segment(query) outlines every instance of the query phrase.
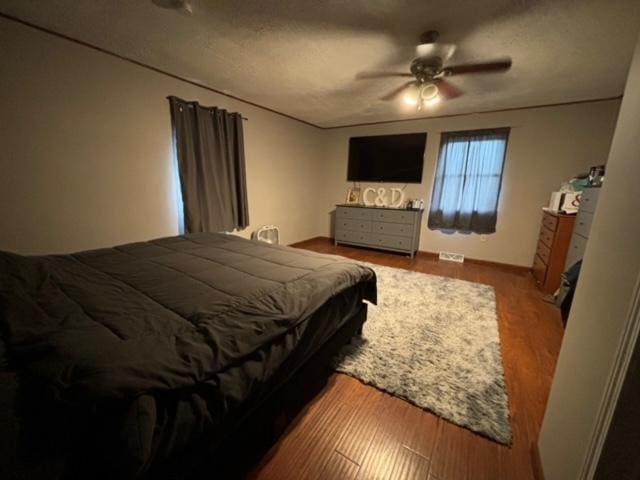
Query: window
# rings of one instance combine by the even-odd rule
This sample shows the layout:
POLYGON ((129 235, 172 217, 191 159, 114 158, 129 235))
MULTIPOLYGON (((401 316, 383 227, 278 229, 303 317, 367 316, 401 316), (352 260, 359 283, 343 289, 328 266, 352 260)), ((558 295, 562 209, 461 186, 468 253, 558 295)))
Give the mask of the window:
POLYGON ((242 116, 216 107, 205 107, 196 102, 185 101, 171 95, 169 99, 173 131, 174 150, 177 160, 183 204, 184 226, 187 233, 230 231, 246 228, 249 223, 242 116))
POLYGON ((442 133, 442 137, 428 220, 429 229, 451 230, 484 234, 496 232, 497 210, 509 129, 505 129, 442 133))

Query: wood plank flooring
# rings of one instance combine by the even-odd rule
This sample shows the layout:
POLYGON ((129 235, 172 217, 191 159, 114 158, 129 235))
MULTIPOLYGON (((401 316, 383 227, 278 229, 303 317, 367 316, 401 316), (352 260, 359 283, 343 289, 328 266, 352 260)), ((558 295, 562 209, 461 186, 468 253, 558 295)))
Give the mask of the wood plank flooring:
POLYGON ((325 388, 306 406, 247 478, 258 480, 301 479, 350 479, 513 480, 533 480, 530 456, 531 443, 537 440, 563 332, 560 317, 556 308, 544 302, 529 273, 515 268, 469 262, 463 265, 439 261, 430 255, 420 254, 413 261, 405 256, 342 246, 335 248, 329 239, 314 239, 295 246, 321 252, 341 255, 363 261, 493 285, 496 289, 499 325, 514 437, 513 447, 508 448, 491 441, 345 375, 333 374, 325 388))

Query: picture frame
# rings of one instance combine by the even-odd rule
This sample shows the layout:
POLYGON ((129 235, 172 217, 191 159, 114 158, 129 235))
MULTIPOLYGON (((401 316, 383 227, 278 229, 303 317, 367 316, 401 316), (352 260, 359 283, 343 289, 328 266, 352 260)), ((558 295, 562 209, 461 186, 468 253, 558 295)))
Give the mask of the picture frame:
POLYGON ((358 187, 352 187, 348 189, 346 199, 346 204, 359 204, 360 202, 360 188, 358 187))

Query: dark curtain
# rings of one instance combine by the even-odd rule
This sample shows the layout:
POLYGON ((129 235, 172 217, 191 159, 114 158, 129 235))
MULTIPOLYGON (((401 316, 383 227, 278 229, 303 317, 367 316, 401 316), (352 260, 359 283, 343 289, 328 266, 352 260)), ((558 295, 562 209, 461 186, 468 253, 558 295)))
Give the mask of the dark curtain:
POLYGON ((189 233, 227 231, 246 228, 249 222, 242 118, 239 113, 231 113, 219 108, 202 106, 195 102, 188 102, 175 97, 169 97, 174 138, 184 210, 185 231, 189 233))
POLYGON ((428 220, 429 229, 451 230, 484 234, 496 232, 497 210, 509 129, 499 129, 465 132, 451 132, 442 134, 441 143, 428 220))

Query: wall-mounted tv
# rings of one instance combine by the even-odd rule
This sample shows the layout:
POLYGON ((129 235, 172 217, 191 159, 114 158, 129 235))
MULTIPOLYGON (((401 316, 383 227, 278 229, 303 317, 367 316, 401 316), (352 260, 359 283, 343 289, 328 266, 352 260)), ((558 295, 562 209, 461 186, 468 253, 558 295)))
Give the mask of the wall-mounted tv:
POLYGON ((355 137, 350 138, 349 145, 348 181, 367 182, 421 183, 422 179, 425 146, 426 146, 427 133, 413 133, 407 134, 355 137))

